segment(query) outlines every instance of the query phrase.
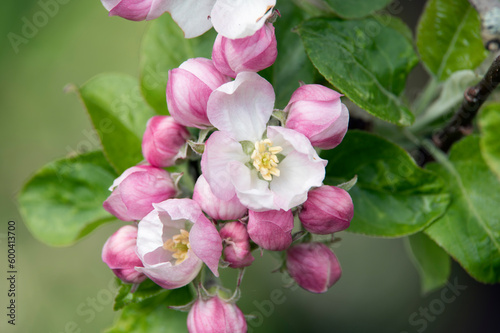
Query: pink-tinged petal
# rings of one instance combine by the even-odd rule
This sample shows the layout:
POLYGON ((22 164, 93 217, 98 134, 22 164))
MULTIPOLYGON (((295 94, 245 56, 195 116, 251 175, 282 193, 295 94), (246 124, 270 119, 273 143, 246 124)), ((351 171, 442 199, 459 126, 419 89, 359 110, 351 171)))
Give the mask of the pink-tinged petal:
POLYGON ((125 206, 127 206, 130 216, 137 220, 141 219, 151 211, 153 210, 152 203, 155 203, 163 201, 174 196, 177 192, 173 183, 167 172, 162 169, 156 169, 155 171, 146 173, 133 173, 120 184, 120 192, 125 206))
POLYGON ((210 217, 216 220, 234 220, 243 217, 247 212, 247 208, 240 203, 239 199, 235 196, 229 200, 222 200, 215 196, 210 188, 210 186, 203 175, 201 175, 196 182, 194 189, 193 198, 200 206, 204 212, 208 214, 210 217))
POLYGON ((137 267, 136 270, 146 275, 157 284, 166 289, 175 289, 186 285, 192 281, 197 276, 203 265, 203 262, 190 250, 188 253, 188 258, 178 265, 173 265, 169 262, 164 262, 153 265, 149 265, 143 261, 145 267, 137 267))
POLYGON ((174 20, 181 28, 184 32, 185 38, 192 38, 200 35, 209 30, 212 26, 210 19, 210 15, 213 7, 217 0, 182 0, 180 1, 170 1, 169 11, 174 20))
POLYGON ((122 199, 119 189, 115 189, 108 198, 104 201, 103 206, 104 209, 119 219, 123 221, 134 221, 135 219, 130 216, 127 208, 122 199))
POLYGON ((169 10, 169 0, 127 0, 115 1, 102 0, 103 4, 109 11, 109 16, 119 16, 133 21, 150 20, 154 19, 160 16, 165 12, 169 10))
POLYGON ((236 268, 240 268, 250 266, 255 259, 251 253, 251 249, 249 241, 249 237, 246 226, 240 222, 236 221, 227 223, 222 227, 219 233, 225 244, 223 252, 224 254, 224 260, 229 263, 229 267, 236 268))
POLYGON ((113 9, 121 0, 101 0, 102 3, 105 8, 109 11, 113 9))
POLYGON ((207 102, 212 91, 231 79, 222 74, 216 69, 211 60, 204 58, 194 58, 186 61, 179 66, 181 67, 169 71, 169 77, 167 82, 166 95, 169 111, 176 121, 185 126, 203 128, 211 126, 207 116, 207 102))
POLYGON ((249 161, 249 157, 244 153, 241 144, 230 137, 225 133, 218 131, 212 134, 206 142, 205 149, 202 158, 201 165, 203 174, 209 185, 213 194, 222 200, 231 200, 235 194, 234 186, 230 179, 228 166, 231 161, 238 161, 245 163, 249 161))
POLYGON ((207 102, 212 90, 205 83, 200 80, 193 74, 183 69, 177 68, 169 71, 166 94, 168 108, 172 117, 181 124, 189 127, 206 128, 210 126, 210 122, 206 114, 207 110, 207 102))
POLYGON ((113 183, 108 190, 113 191, 119 184, 130 175, 133 173, 137 172, 141 172, 149 170, 152 167, 144 165, 140 165, 138 166, 134 166, 127 169, 117 178, 115 179, 113 183))
POLYGON ((279 210, 256 212, 249 210, 248 233, 251 239, 258 245, 264 249, 275 251, 282 251, 289 247, 292 242, 291 232, 294 225, 294 218, 291 210, 287 211, 279 210))
POLYGON ((313 146, 324 149, 331 149, 338 145, 342 140, 347 130, 349 116, 347 108, 340 101, 341 94, 333 90, 320 85, 311 84, 302 86, 295 91, 285 110, 288 114, 287 118, 286 127, 297 131, 305 135, 311 142, 313 146))
POLYGON ((142 152, 147 161, 152 165, 158 167, 168 167, 174 165, 176 160, 179 158, 185 158, 185 154, 183 157, 181 151, 182 146, 186 144, 186 140, 190 137, 189 131, 183 126, 177 122, 170 116, 154 116, 148 120, 142 142, 142 152))
POLYGON ((209 268, 215 276, 219 276, 218 269, 219 260, 222 254, 222 240, 216 228, 204 215, 200 215, 196 221, 190 232, 189 238, 192 250, 209 268))
POLYGON ((221 299, 217 296, 216 296, 206 300, 199 298, 193 305, 189 312, 187 320, 187 326, 190 333, 243 333, 247 332, 247 326, 245 318, 240 309, 234 304, 221 299))
POLYGON ((137 227, 130 225, 122 227, 111 236, 106 242, 103 247, 102 254, 102 259, 114 273, 119 278, 126 283, 140 283, 146 279, 146 276, 136 271, 134 267, 142 267, 143 265, 139 257, 137 256, 136 251, 137 227))
POLYGON ((309 101, 296 101, 288 110, 288 117, 286 123, 286 127, 297 131, 309 138, 315 134, 325 130, 339 118, 341 113, 341 102, 339 98, 331 101, 317 101, 313 102, 309 101))
POLYGON ((105 209, 120 219, 126 221, 140 220, 150 212, 153 208, 152 204, 163 201, 175 195, 177 191, 169 174, 165 170, 149 166, 138 166, 127 169, 120 177, 116 179, 110 189, 114 189, 113 192, 103 204, 105 209))
POLYGON ((257 172, 253 167, 251 171, 244 163, 238 162, 232 162, 228 164, 231 182, 234 186, 238 198, 242 204, 252 210, 257 211, 273 210, 278 208, 274 202, 274 193, 269 188, 269 184, 266 180, 259 179, 257 172))
POLYGON ((307 198, 307 193, 311 187, 316 187, 321 186, 325 176, 325 167, 327 162, 319 157, 307 138, 303 135, 293 130, 280 127, 272 126, 268 128, 268 138, 272 141, 274 145, 282 147, 285 158, 279 163, 280 177, 274 177, 270 184, 270 188, 275 194, 274 202, 279 209, 288 210, 304 202, 307 198))
POLYGON ((212 23, 216 31, 225 37, 233 39, 246 37, 252 35, 264 25, 268 17, 272 14, 272 10, 276 3, 276 0, 218 0, 215 5, 211 13, 212 23))
POLYGON ((170 217, 172 221, 181 220, 186 220, 194 223, 198 220, 199 216, 202 216, 203 214, 199 205, 193 200, 184 198, 185 199, 171 199, 155 205, 155 209, 167 212, 170 217))
POLYGON ((323 149, 332 149, 339 145, 343 139, 348 129, 349 117, 349 113, 347 108, 343 103, 341 106, 341 113, 339 117, 326 129, 322 132, 314 135, 310 137, 311 143, 316 147, 323 149))
POLYGON ((272 85, 256 73, 248 72, 244 72, 237 75, 236 79, 221 86, 212 93, 209 98, 207 108, 207 115, 211 123, 221 131, 228 133, 232 138, 238 141, 243 141, 248 140, 253 142, 261 139, 263 134, 266 129, 266 125, 273 111, 275 96, 272 85))
POLYGON ((303 243, 294 246, 288 249, 286 262, 288 271, 291 277, 303 288, 314 293, 324 293, 336 282, 341 278, 341 267, 334 253, 325 245, 321 243, 303 243))
POLYGON ((304 85, 298 88, 292 95, 288 105, 298 101, 329 101, 336 100, 340 99, 343 95, 334 90, 321 85, 315 84, 307 84, 309 85, 304 85))
POLYGON ((281 209, 288 210, 306 201, 308 192, 311 187, 316 187, 321 186, 325 176, 325 165, 319 161, 313 161, 306 155, 296 151, 287 155, 284 160, 280 162, 279 167, 281 173, 279 177, 274 177, 270 187, 275 194, 275 204, 281 209))
POLYGON ((231 79, 218 71, 214 65, 212 60, 200 57, 196 58, 189 59, 181 64, 179 68, 187 71, 196 76, 200 80, 204 83, 212 90, 216 89, 225 83, 231 81, 231 79))
POLYGON ((304 204, 300 212, 299 217, 305 229, 312 233, 319 234, 329 234, 344 230, 350 226, 350 222, 353 217, 354 209, 352 200, 348 192, 338 187, 325 185, 309 191, 307 200, 304 204))
POLYGON ((234 78, 239 73, 247 71, 253 72, 257 72, 270 66, 275 62, 277 55, 277 44, 273 24, 267 23, 258 31, 254 34, 245 38, 237 39, 229 39, 219 34, 215 40, 212 53, 212 57, 214 64, 219 71, 234 78))

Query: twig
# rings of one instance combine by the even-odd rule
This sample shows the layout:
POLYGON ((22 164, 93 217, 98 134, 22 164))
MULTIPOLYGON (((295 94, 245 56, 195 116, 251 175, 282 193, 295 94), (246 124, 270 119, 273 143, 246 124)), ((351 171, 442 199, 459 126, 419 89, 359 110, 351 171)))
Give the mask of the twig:
MULTIPOLYGON (((464 94, 464 99, 461 106, 447 125, 433 136, 432 140, 435 146, 444 152, 448 152, 452 145, 463 137, 472 133, 473 128, 472 123, 480 108, 500 82, 500 56, 498 56, 491 65, 481 81, 477 85, 467 88, 464 94)), ((414 156, 420 166, 422 166, 429 162, 434 161, 433 155, 429 153, 427 148, 420 146, 414 156)))
POLYGON ((464 99, 460 108, 455 114, 449 123, 441 130, 437 134, 433 136, 433 140, 436 146, 446 153, 449 150, 453 143, 472 132, 472 121, 477 114, 479 109, 500 82, 500 56, 498 56, 489 68, 482 80, 476 85, 467 89, 464 94, 464 99))

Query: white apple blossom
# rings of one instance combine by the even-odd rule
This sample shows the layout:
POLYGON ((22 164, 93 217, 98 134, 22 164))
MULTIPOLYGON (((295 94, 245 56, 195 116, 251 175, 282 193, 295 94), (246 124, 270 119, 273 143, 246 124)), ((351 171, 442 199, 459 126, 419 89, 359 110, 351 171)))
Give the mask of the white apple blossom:
POLYGON ((237 75, 235 80, 221 86, 212 93, 208 101, 207 114, 210 121, 218 130, 211 135, 207 141, 202 158, 202 171, 214 194, 222 200, 230 200, 236 195, 242 204, 254 211, 276 210, 281 209, 286 211, 304 202, 307 198, 307 192, 313 187, 321 186, 325 173, 326 161, 320 158, 307 138, 299 132, 279 126, 267 126, 273 111, 275 95, 271 84, 254 72, 244 72, 237 75))

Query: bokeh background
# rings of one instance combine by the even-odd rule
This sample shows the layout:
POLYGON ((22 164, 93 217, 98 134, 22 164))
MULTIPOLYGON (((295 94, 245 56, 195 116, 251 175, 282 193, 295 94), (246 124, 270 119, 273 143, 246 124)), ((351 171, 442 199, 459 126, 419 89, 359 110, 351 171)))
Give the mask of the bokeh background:
MULTIPOLYGON (((100 258, 103 242, 122 224, 114 223, 103 226, 74 246, 66 248, 51 248, 34 239, 24 225, 16 207, 16 196, 25 181, 39 168, 52 160, 80 150, 91 129, 91 124, 75 93, 65 93, 63 88, 69 84, 81 84, 100 72, 122 72, 138 76, 139 48, 141 37, 149 24, 109 17, 99 1, 60 0, 57 12, 15 49, 9 40, 9 32, 23 37, 23 27, 42 10, 39 0, 8 0, 3 2, 0 17, 0 185, 0 332, 100 332, 112 325, 116 315, 112 310, 111 294, 113 275, 100 258), (17 222, 17 317, 15 326, 7 324, 7 223, 10 219, 17 222)), ((375 239, 343 232, 335 251, 343 266, 343 277, 328 293, 321 295, 310 294, 298 288, 285 289, 280 273, 271 274, 277 263, 271 255, 265 254, 247 271, 243 285, 243 299, 238 303, 244 312, 256 314, 258 318, 249 324, 252 332, 433 332, 499 332, 500 287, 482 285, 474 281, 454 262, 450 280, 467 287, 449 304, 440 302, 444 288, 424 296, 420 294, 418 274, 408 258, 403 239, 375 239), (431 310, 427 319, 422 311, 430 306, 431 310)), ((418 20, 424 1, 402 0, 400 14, 413 28, 418 20)), ((229 274, 228 279, 235 279, 235 274, 229 274)), ((413 77, 423 78, 418 72, 413 77)))

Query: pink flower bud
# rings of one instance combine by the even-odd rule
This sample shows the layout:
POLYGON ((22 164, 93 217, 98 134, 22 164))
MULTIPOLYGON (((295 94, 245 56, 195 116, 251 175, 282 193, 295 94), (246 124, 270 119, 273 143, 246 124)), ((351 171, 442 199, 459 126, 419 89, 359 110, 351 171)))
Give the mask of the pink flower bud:
POLYGON ((267 23, 259 30, 251 36, 239 39, 231 39, 218 35, 213 46, 212 59, 216 68, 222 73, 235 78, 238 73, 246 71, 257 72, 270 66, 275 62, 277 55, 277 44, 275 34, 275 29, 271 23, 267 23))
POLYGON ((151 20, 156 18, 163 14, 167 9, 166 5, 164 1, 144 0, 101 0, 104 6, 109 12, 109 16, 119 16, 132 21, 151 20))
POLYGON ((207 103, 211 92, 231 79, 223 75, 216 69, 211 60, 203 58, 194 58, 186 61, 177 68, 169 71, 169 75, 166 92, 168 109, 171 115, 178 123, 189 127, 206 128, 212 126, 207 116, 207 103))
POLYGON ((345 105, 341 103, 340 98, 342 95, 335 91, 320 85, 314 84, 300 86, 293 94, 290 101, 285 109, 288 114, 286 125, 287 128, 293 129, 305 135, 311 142, 313 146, 323 149, 331 149, 337 146, 342 140, 348 128, 349 114, 345 105))
POLYGON ((307 200, 303 205, 299 217, 305 229, 314 234, 329 234, 347 229, 350 225, 354 212, 353 202, 348 192, 338 187, 325 185, 309 191, 307 200))
POLYGON ((106 242, 103 247, 102 254, 102 259, 109 267, 119 279, 126 283, 140 283, 146 279, 145 275, 135 270, 135 267, 143 267, 143 265, 136 253, 137 227, 132 225, 126 225, 117 230, 106 242))
POLYGON ((178 123, 171 116, 155 116, 150 118, 147 124, 142 143, 142 152, 147 161, 153 166, 160 167, 162 168, 172 166, 178 158, 185 158, 180 151, 181 147, 185 144, 190 135, 189 131, 183 126, 178 123))
POLYGON ((224 225, 219 232, 222 239, 226 245, 225 246, 223 252, 225 261, 229 263, 229 267, 236 268, 240 268, 250 266, 254 260, 250 250, 249 236, 246 229, 245 225, 239 222, 229 222, 224 225))
POLYGON ((250 210, 247 229, 251 240, 264 249, 275 251, 281 251, 287 249, 292 242, 291 232, 294 225, 294 218, 291 211, 275 210, 261 212, 257 212, 250 210))
POLYGON ((231 200, 225 201, 220 199, 213 194, 208 183, 202 174, 197 181, 194 188, 193 199, 201 206, 202 210, 215 220, 234 220, 243 217, 247 212, 247 208, 241 204, 237 197, 235 195, 231 200))
POLYGON ((287 257, 286 262, 288 271, 291 277, 296 281, 298 285, 307 290, 314 293, 325 293, 341 276, 341 267, 334 253, 325 245, 321 243, 302 243, 292 247, 287 250, 287 257))
POLYGON ((176 195, 177 191, 173 182, 169 175, 165 170, 151 166, 141 165, 132 167, 124 171, 122 175, 116 179, 110 189, 112 193, 103 203, 104 209, 123 221, 129 221, 140 220, 150 212, 153 208, 152 204, 161 202, 176 195))
POLYGON ((189 312, 187 320, 187 326, 190 333, 209 333, 220 332, 243 333, 247 332, 247 327, 246 320, 242 312, 235 304, 225 301, 217 296, 215 296, 207 300, 204 300, 200 298, 196 301, 189 312))

